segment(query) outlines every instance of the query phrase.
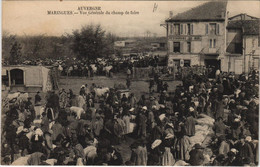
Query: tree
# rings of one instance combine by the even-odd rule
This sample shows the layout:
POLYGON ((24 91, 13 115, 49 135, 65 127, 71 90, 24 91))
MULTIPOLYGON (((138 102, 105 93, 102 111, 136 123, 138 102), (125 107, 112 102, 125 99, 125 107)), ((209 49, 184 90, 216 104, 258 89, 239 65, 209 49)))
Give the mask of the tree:
POLYGON ((73 51, 77 56, 79 58, 96 59, 94 58, 102 57, 104 53, 105 44, 104 39, 105 41, 105 32, 100 25, 89 25, 82 27, 80 31, 78 30, 73 31, 72 37, 73 39, 72 49, 73 51))
POLYGON ((21 51, 21 45, 16 41, 15 41, 11 48, 10 52, 9 63, 11 65, 15 65, 20 63, 21 57, 22 56, 21 51))

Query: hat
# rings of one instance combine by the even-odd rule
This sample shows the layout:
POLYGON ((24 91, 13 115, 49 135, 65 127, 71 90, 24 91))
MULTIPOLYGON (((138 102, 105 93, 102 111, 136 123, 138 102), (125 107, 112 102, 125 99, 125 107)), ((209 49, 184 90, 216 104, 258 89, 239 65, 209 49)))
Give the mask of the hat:
POLYGON ((85 88, 85 85, 82 85, 81 88, 85 88))
POLYGON ((40 93, 38 90, 37 93, 40 93))
POLYGON ((166 117, 165 114, 161 114, 159 117, 159 118, 161 121, 166 117))
POLYGON ((168 125, 173 128, 174 128, 174 127, 173 123, 169 122, 166 124, 168 125))
POLYGON ((237 150, 234 148, 233 147, 230 151, 236 154, 238 151, 239 150, 237 150))
POLYGON ((190 112, 193 112, 194 110, 193 106, 192 108, 191 106, 189 109, 190 112))
POLYGON ((157 108, 155 104, 154 106, 153 104, 152 109, 156 109, 157 108))
POLYGON ((152 143, 151 148, 153 149, 160 145, 162 142, 162 140, 158 139, 157 139, 152 143))
POLYGON ((233 121, 236 122, 240 122, 240 119, 237 118, 233 121))
POLYGON ((143 110, 147 110, 147 107, 145 106, 142 107, 143 110))
POLYGON ((160 108, 165 108, 165 105, 160 105, 160 108))
POLYGON ((24 128, 23 126, 19 126, 17 129, 16 134, 18 134, 22 132, 24 128))
POLYGON ((201 145, 197 143, 197 144, 194 145, 195 149, 204 149, 201 145))
POLYGON ((168 133, 165 138, 166 139, 170 139, 174 138, 174 135, 170 133, 168 133))
POLYGON ((252 140, 251 136, 247 136, 245 139, 246 141, 251 142, 252 140))
POLYGON ((132 108, 128 111, 133 112, 134 110, 134 108, 132 108))

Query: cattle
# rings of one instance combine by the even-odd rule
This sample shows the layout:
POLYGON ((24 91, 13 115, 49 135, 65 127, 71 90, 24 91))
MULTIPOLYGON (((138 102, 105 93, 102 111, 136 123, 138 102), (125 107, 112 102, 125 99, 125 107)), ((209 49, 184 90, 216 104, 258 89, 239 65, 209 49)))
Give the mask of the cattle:
POLYGON ((107 66, 103 68, 103 71, 105 71, 107 77, 108 76, 109 76, 110 71, 113 67, 110 65, 111 66, 107 66))
POLYGON ((85 112, 83 108, 74 106, 72 106, 71 108, 70 106, 70 111, 76 114, 76 119, 80 119, 81 118, 81 114, 85 112))
POLYGON ((90 66, 94 74, 95 73, 97 72, 97 68, 95 64, 91 64, 90 66))
POLYGON ((107 87, 103 87, 105 88, 94 88, 95 93, 99 98, 104 96, 108 91, 109 93, 109 88, 107 87))

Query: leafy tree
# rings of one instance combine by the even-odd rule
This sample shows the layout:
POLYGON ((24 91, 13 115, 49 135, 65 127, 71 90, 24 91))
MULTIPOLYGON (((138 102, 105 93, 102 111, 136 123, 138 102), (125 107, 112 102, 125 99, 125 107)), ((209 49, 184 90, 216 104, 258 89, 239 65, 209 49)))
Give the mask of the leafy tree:
POLYGON ((105 43, 105 32, 100 25, 88 25, 83 27, 82 26, 81 30, 77 30, 73 31, 72 37, 73 39, 72 49, 75 54, 76 54, 78 58, 81 58, 94 59, 98 57, 102 57, 104 53, 105 43))
POLYGON ((21 46, 16 40, 12 46, 12 47, 10 51, 9 64, 11 65, 15 65, 20 63, 21 57, 22 56, 21 51, 21 46))

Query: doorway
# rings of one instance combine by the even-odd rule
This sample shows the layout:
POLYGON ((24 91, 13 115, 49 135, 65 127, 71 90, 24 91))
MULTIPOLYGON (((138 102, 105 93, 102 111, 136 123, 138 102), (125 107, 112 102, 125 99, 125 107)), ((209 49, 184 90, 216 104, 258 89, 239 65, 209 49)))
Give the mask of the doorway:
POLYGON ((12 69, 11 71, 10 69, 11 84, 12 85, 24 85, 24 74, 23 70, 19 69, 12 69))
POLYGON ((205 59, 205 67, 207 68, 208 72, 208 77, 213 78, 215 77, 215 74, 217 69, 221 70, 221 60, 213 59, 205 59))

